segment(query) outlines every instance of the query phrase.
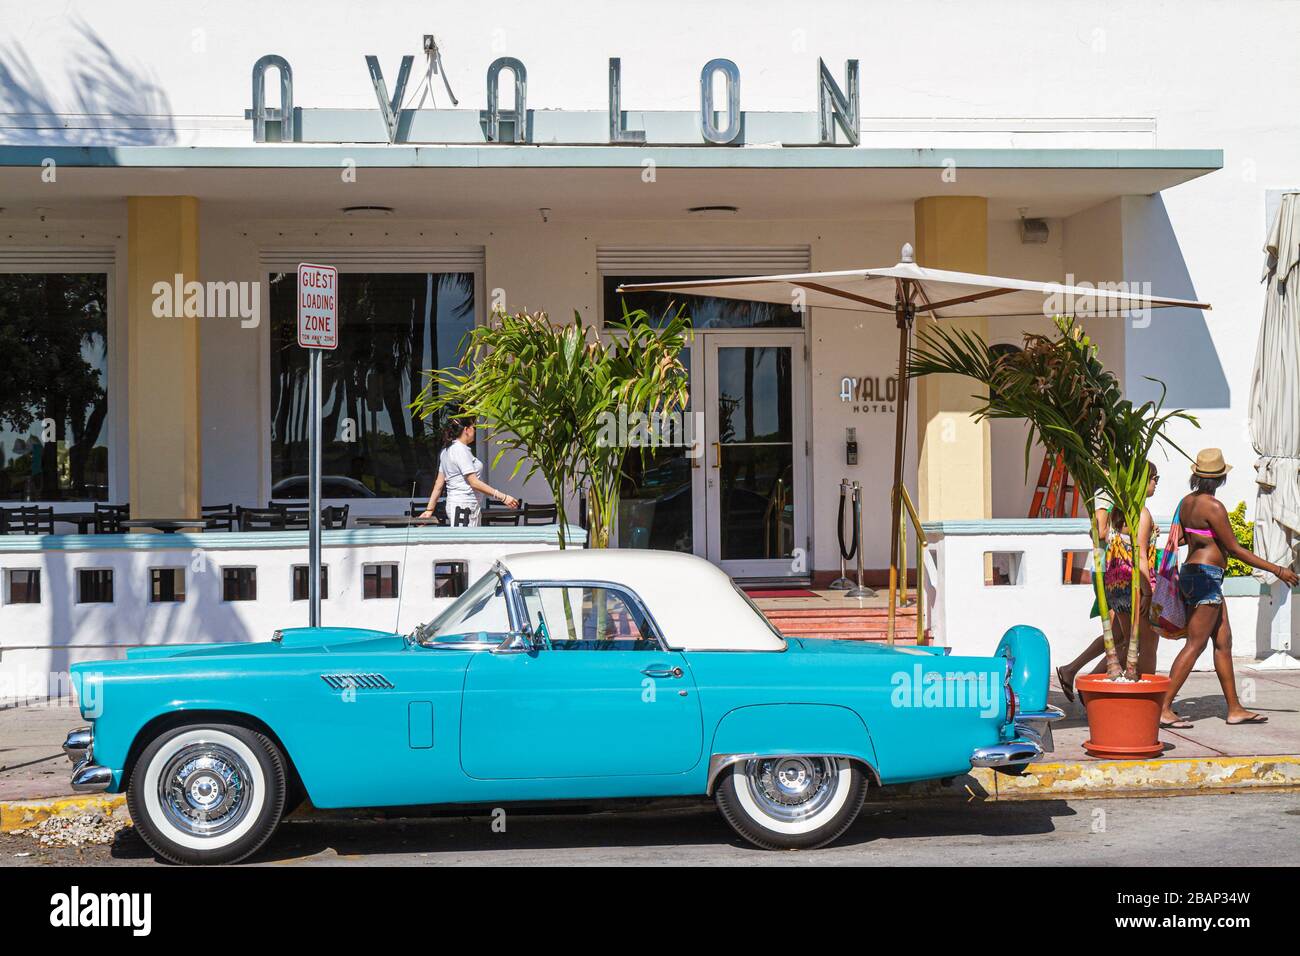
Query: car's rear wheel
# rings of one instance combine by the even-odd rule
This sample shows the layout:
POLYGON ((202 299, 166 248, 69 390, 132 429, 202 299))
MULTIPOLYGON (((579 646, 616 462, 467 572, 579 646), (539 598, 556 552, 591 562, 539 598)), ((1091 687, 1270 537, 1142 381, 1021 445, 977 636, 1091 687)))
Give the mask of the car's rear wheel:
POLYGON ((284 812, 287 791, 285 759, 271 739, 246 727, 224 724, 182 726, 165 731, 148 744, 133 768, 128 789, 128 808, 134 825, 145 843, 160 856, 172 862, 191 864, 235 863, 260 849, 274 832, 284 812))
POLYGON ((811 849, 826 845, 841 836, 858 815, 865 798, 867 780, 863 769, 846 758, 793 755, 742 759, 723 772, 716 789, 716 802, 724 818, 745 839, 763 849, 811 849))

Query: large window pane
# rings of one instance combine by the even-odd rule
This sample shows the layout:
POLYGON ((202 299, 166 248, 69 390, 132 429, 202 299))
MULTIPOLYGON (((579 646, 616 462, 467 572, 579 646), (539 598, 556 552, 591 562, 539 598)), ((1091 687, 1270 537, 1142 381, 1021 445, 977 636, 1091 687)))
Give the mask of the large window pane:
POLYGON ((698 280, 713 278, 704 276, 607 276, 602 276, 604 320, 608 323, 623 316, 624 302, 629 312, 642 308, 655 320, 661 319, 666 313, 675 314, 680 306, 691 319, 695 330, 802 328, 802 314, 794 309, 793 304, 774 304, 659 292, 617 293, 616 289, 621 284, 698 280))
MULTIPOLYGON (((458 363, 462 339, 475 323, 473 273, 342 273, 339 280, 340 348, 323 356, 322 470, 328 495, 402 497, 426 495, 432 490, 440 448, 439 423, 415 419, 407 406, 422 389, 424 371, 458 363)), ((308 466, 308 366, 306 352, 296 344, 296 273, 281 273, 270 276, 272 481, 275 497, 301 497, 308 466)))
POLYGON ((108 500, 108 454, 106 432, 108 409, 107 277, 103 274, 0 274, 0 501, 108 500))

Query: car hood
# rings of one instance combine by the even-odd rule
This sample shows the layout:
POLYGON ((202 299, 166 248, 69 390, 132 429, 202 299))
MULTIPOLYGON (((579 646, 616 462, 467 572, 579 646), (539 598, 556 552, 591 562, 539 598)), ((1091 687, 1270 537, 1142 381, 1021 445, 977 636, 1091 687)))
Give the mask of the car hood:
POLYGON ((337 649, 353 653, 378 652, 400 650, 406 643, 404 636, 388 631, 360 628, 330 627, 298 627, 278 630, 270 641, 184 644, 130 648, 126 653, 127 660, 147 660, 167 658, 196 657, 247 656, 330 652, 337 649))

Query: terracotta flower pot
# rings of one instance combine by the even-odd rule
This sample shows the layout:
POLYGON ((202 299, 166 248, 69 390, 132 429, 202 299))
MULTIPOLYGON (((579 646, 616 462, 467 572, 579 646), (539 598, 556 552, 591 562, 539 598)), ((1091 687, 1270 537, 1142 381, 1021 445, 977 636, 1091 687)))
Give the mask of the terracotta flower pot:
POLYGON ((1166 675, 1143 674, 1139 683, 1113 682, 1103 675, 1080 675, 1075 683, 1086 706, 1090 737, 1083 745, 1087 752, 1095 757, 1115 759, 1133 759, 1154 757, 1162 752, 1163 746, 1159 740, 1159 720, 1165 695, 1171 682, 1166 675))

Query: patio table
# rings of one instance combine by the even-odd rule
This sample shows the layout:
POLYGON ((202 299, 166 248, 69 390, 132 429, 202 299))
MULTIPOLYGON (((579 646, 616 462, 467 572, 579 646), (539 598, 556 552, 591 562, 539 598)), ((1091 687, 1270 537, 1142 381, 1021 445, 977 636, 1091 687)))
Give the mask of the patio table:
POLYGON ((356 519, 358 524, 374 527, 403 528, 408 526, 421 527, 444 526, 436 517, 429 518, 393 516, 376 516, 374 517, 361 517, 356 519))
POLYGON ((208 518, 140 518, 123 520, 119 522, 121 528, 153 530, 171 534, 189 528, 203 529, 207 526, 208 518))
POLYGON ((94 525, 98 516, 96 512, 76 511, 78 512, 56 512, 53 516, 54 522, 73 524, 77 526, 77 534, 90 534, 89 528, 94 525))

